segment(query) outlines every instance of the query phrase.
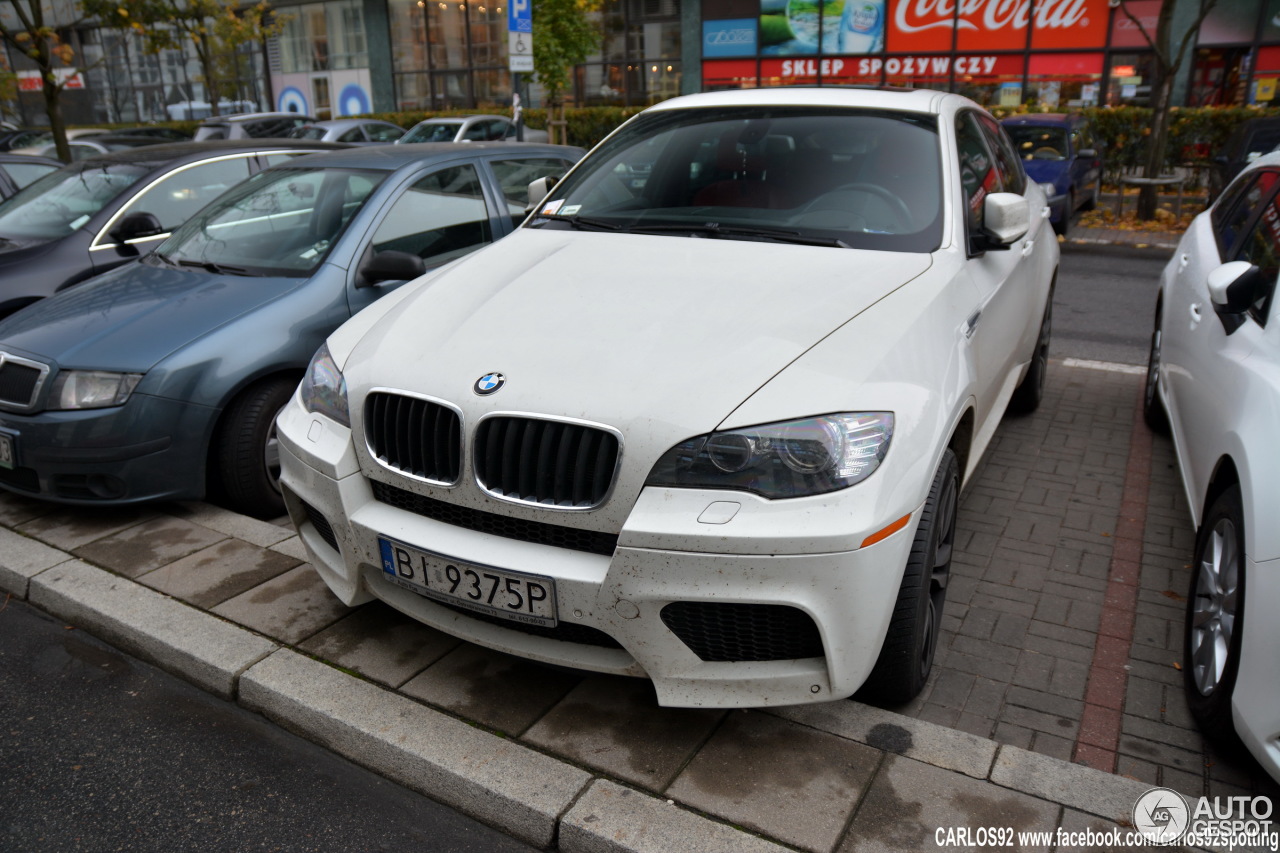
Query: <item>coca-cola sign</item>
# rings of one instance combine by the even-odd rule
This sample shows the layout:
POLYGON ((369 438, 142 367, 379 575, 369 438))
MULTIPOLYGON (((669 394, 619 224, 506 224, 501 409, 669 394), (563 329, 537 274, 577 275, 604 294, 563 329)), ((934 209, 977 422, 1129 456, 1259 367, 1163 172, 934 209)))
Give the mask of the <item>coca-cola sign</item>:
POLYGON ((893 0, 887 44, 887 51, 950 50, 953 45, 962 50, 987 49, 1017 49, 1026 47, 1026 32, 1029 25, 1033 30, 1033 46, 1045 48, 1069 48, 1100 47, 1104 45, 1109 11, 1106 0, 893 0))

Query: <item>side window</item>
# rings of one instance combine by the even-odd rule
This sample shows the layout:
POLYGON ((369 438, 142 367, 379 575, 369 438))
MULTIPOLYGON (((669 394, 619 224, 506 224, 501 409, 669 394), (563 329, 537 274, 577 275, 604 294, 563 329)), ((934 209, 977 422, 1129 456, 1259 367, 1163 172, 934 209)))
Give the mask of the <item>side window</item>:
POLYGON ((156 216, 167 232, 184 223, 192 215, 228 189, 249 177, 248 157, 237 158, 197 164, 163 178, 130 203, 127 212, 147 212, 156 216))
POLYGON ((344 133, 339 137, 338 141, 347 143, 362 142, 366 140, 360 127, 356 126, 344 133))
POLYGON ((966 219, 970 232, 976 232, 981 226, 984 200, 989 193, 1004 191, 1003 182, 981 131, 976 122, 972 113, 965 112, 958 115, 956 121, 956 137, 962 186, 967 213, 966 219))
POLYGON ((1021 194, 1025 192, 1026 180, 1021 161, 1006 133, 998 123, 986 116, 980 116, 980 122, 988 137, 988 142, 993 153, 1002 176, 1006 192, 1021 194))
POLYGON ((466 141, 486 141, 489 137, 489 130, 488 123, 484 121, 477 121, 468 127, 463 135, 462 139, 466 141))
POLYGON ((1280 194, 1267 201, 1258 220, 1245 238, 1233 260, 1244 260, 1259 267, 1265 284, 1260 287, 1249 310, 1250 314, 1259 323, 1265 326, 1274 292, 1277 278, 1280 274, 1280 194))
POLYGON ((405 131, 397 127, 391 125, 377 124, 364 124, 363 128, 368 139, 375 142, 392 142, 404 135, 405 131))
POLYGON ((406 252, 422 257, 430 266, 451 260, 493 241, 489 212, 483 197, 482 188, 475 165, 467 165, 440 169, 415 182, 393 204, 376 231, 372 241, 374 252, 390 250, 406 252))
POLYGON ((543 177, 564 175, 572 164, 559 158, 531 157, 489 161, 507 204, 509 212, 513 218, 523 218, 525 209, 528 203, 528 184, 543 177))
POLYGON ((1238 189, 1234 185, 1219 203, 1213 217, 1214 230, 1221 255, 1226 258, 1232 251, 1250 221, 1274 188, 1280 175, 1270 170, 1256 173, 1252 178, 1241 182, 1238 189))
POLYGON ((283 152, 281 153, 260 154, 259 157, 264 164, 264 168, 285 164, 295 159, 295 158, 311 152, 283 152))

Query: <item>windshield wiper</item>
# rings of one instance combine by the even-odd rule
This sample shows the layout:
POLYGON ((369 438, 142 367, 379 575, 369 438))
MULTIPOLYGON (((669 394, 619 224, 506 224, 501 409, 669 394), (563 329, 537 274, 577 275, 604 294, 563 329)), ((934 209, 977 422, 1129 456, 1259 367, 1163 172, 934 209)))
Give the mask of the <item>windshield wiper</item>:
POLYGON ((852 248, 849 244, 836 238, 817 237, 804 235, 797 231, 764 227, 737 225, 725 225, 716 222, 677 224, 637 224, 625 230, 636 233, 655 233, 678 232, 704 235, 710 237, 756 237, 797 244, 841 248, 852 248))
POLYGON ((173 268, 177 268, 178 264, 166 255, 157 250, 150 252, 150 257, 160 264, 173 268))
POLYGON ((579 230, 596 230, 617 231, 624 230, 624 226, 602 219, 575 215, 569 216, 554 214, 539 214, 536 218, 565 222, 579 230))
POLYGON ((247 268, 219 264, 211 261, 203 260, 180 259, 176 261, 178 266, 199 268, 215 274, 226 274, 246 276, 251 275, 247 268))

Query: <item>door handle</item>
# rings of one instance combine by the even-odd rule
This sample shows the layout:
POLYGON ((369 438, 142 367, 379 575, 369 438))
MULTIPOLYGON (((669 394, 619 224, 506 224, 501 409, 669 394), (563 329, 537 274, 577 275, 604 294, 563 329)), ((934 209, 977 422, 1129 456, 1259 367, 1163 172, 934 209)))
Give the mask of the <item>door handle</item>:
POLYGON ((964 332, 966 339, 971 338, 976 330, 977 325, 983 311, 979 310, 973 313, 968 319, 965 325, 964 332))
POLYGON ((1193 324, 1199 323, 1201 321, 1202 317, 1200 306, 1198 303, 1192 303, 1189 307, 1189 311, 1193 324))
POLYGON ((1184 253, 1179 256, 1178 269, 1179 273, 1185 270, 1189 263, 1190 259, 1188 254, 1184 253))
POLYGON ((1025 258, 1032 254, 1034 247, 1034 240, 1026 240, 1021 251, 1021 256, 1025 258))
POLYGON ((1040 212, 1040 218, 1045 219, 1049 218, 1051 214, 1051 209, 1047 206, 1043 206, 1040 212))

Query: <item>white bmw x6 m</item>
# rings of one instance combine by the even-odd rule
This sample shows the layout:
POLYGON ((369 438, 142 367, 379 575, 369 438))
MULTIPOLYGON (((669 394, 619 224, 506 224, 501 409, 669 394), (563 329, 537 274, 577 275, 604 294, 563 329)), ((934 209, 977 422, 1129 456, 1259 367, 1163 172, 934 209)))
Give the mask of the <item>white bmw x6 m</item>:
POLYGON ((931 668, 954 548, 957 498, 1007 408, 1035 409, 1043 393, 1058 250, 1042 195, 994 119, 963 97, 928 91, 773 89, 696 95, 663 102, 625 123, 558 182, 514 235, 392 293, 333 333, 279 420, 283 486, 289 511, 323 580, 348 605, 379 599, 427 624, 487 647, 568 667, 651 678, 663 705, 727 707, 797 704, 847 697, 864 686, 884 701, 903 701, 919 692, 931 668))

